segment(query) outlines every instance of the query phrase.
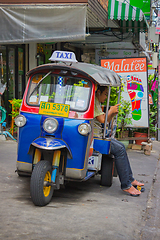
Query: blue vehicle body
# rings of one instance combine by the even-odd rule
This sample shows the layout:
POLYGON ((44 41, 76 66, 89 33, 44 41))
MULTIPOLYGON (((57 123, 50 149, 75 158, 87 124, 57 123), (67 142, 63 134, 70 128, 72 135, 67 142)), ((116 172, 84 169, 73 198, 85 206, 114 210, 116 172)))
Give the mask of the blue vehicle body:
POLYGON ((20 171, 25 172, 25 171, 30 173, 32 170, 32 166, 33 156, 30 154, 28 154, 30 147, 31 144, 34 140, 36 138, 39 136, 41 131, 40 126, 41 116, 36 114, 28 113, 21 112, 21 114, 25 116, 27 120, 26 126, 19 128, 18 140, 17 159, 17 169, 20 171))
POLYGON ((19 129, 19 137, 17 167, 19 171, 26 171, 31 174, 33 167, 33 158, 34 150, 31 151, 31 146, 39 149, 51 151, 65 148, 67 152, 66 177, 79 179, 83 179, 86 175, 86 172, 89 154, 91 139, 91 134, 87 136, 83 136, 79 134, 78 130, 78 126, 83 123, 89 123, 89 120, 83 120, 63 118, 54 118, 58 121, 59 125, 57 131, 53 134, 49 134, 44 131, 42 126, 44 120, 49 116, 43 116, 35 114, 25 113, 20 113, 25 116, 27 120, 27 124, 23 127, 19 129))
MULTIPOLYGON (((23 99, 20 111, 20 115, 16 118, 16 123, 19 128, 18 135, 17 164, 17 172, 19 176, 27 174, 31 175, 30 187, 31 197, 34 204, 40 206, 44 206, 50 202, 53 194, 54 189, 59 189, 60 185, 64 185, 65 180, 78 181, 85 181, 97 173, 101 173, 101 183, 105 186, 111 186, 113 174, 113 161, 110 165, 108 172, 109 176, 106 175, 106 157, 110 150, 110 139, 106 137, 107 119, 111 86, 115 87, 120 86, 120 79, 118 75, 112 71, 92 64, 80 63, 74 58, 72 64, 58 63, 45 64, 37 67, 28 72, 29 80, 23 99), (108 87, 109 89, 103 133, 103 137, 94 139, 93 135, 94 119, 94 110, 95 94, 98 85, 108 87), (102 171, 101 166, 104 166, 102 171)), ((60 51, 56 51, 50 59, 55 61, 56 57, 60 56, 66 60, 66 56, 74 56, 74 53, 60 51)), ((67 58, 68 61, 72 60, 67 58)))

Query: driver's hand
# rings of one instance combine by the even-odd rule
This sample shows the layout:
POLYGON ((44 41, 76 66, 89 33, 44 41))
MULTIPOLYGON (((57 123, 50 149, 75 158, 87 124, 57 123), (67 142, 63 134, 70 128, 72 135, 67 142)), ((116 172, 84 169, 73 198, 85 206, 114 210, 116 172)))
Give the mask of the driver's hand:
POLYGON ((120 103, 114 106, 111 106, 109 112, 110 110, 110 112, 112 115, 113 116, 117 115, 119 110, 119 106, 122 105, 120 103))

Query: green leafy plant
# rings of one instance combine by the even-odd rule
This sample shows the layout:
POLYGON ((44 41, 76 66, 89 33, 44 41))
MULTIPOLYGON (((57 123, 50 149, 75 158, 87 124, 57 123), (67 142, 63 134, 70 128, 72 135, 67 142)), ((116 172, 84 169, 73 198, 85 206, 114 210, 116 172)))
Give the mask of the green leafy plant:
POLYGON ((122 104, 119 107, 119 111, 117 121, 117 132, 118 138, 122 138, 124 137, 124 133, 127 129, 127 125, 132 124, 131 107, 130 102, 123 99, 123 97, 121 97, 120 103, 122 104))
POLYGON ((150 107, 150 111, 149 116, 150 114, 149 119, 149 126, 150 136, 155 137, 157 129, 158 130, 160 130, 156 125, 157 125, 157 106, 151 105, 150 107))
POLYGON ((117 104, 118 98, 118 94, 119 88, 113 87, 111 88, 110 101, 110 106, 113 106, 117 104))
POLYGON ((11 127, 9 131, 10 131, 10 134, 11 132, 13 136, 13 131, 14 133, 17 129, 17 128, 14 122, 15 117, 19 115, 19 111, 22 101, 22 99, 15 99, 15 98, 11 100, 8 101, 11 103, 12 107, 11 114, 8 115, 12 116, 12 118, 11 127))
MULTIPOLYGON (((49 95, 49 98, 50 100, 55 98, 55 92, 52 92, 52 95, 49 95)), ((46 95, 47 95, 47 94, 46 93, 46 95)))
MULTIPOLYGON (((117 104, 118 98, 118 94, 119 88, 113 87, 111 89, 110 99, 109 106, 113 106, 117 104)), ((107 103, 107 98, 104 103, 105 106, 107 103)))
POLYGON ((15 99, 10 100, 10 102, 12 105, 12 110, 10 115, 14 118, 17 116, 18 116, 20 107, 22 102, 22 99, 17 99, 13 98, 15 99))
POLYGON ((158 75, 154 75, 157 73, 153 74, 150 74, 148 78, 148 89, 151 94, 152 94, 153 99, 153 103, 154 104, 150 105, 149 110, 149 128, 150 134, 151 136, 155 136, 157 129, 158 129, 156 125, 157 125, 157 117, 158 112, 157 108, 158 94, 158 75), (157 82, 155 86, 155 90, 154 88, 152 88, 155 83, 155 81, 157 82))
MULTIPOLYGON (((117 121, 117 125, 116 134, 118 138, 123 138, 126 136, 124 136, 127 129, 127 125, 132 124, 131 108, 130 101, 125 101, 121 94, 120 100, 121 105, 119 107, 119 111, 117 121)), ((118 94, 119 88, 113 87, 111 89, 110 102, 110 106, 113 106, 117 104, 118 98, 118 94)), ((121 88, 121 92, 122 94, 123 90, 124 85, 122 82, 121 88)))

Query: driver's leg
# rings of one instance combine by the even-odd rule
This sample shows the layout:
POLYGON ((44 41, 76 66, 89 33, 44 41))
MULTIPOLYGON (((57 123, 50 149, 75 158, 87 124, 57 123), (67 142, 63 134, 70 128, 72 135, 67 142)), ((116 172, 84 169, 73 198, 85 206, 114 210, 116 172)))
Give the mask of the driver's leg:
POLYGON ((132 172, 129 161, 124 144, 123 144, 115 139, 112 138, 111 141, 111 154, 113 154, 115 158, 115 163, 116 167, 119 177, 121 184, 122 191, 123 190, 128 189, 133 185, 131 184, 134 180, 132 172))

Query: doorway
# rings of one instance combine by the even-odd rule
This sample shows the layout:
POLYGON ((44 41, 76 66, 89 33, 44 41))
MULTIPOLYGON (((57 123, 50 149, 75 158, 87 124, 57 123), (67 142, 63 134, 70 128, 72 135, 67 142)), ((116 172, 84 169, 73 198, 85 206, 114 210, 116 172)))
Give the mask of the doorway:
POLYGON ((0 45, 0 53, 2 57, 1 58, 1 67, 0 78, 2 83, 6 84, 6 88, 4 93, 1 98, 1 102, 2 106, 6 109, 7 113, 6 119, 7 125, 8 126, 9 125, 11 120, 11 116, 9 115, 11 112, 11 105, 8 100, 12 100, 14 98, 18 99, 22 99, 23 94, 25 89, 25 45, 9 45, 3 46, 5 45, 0 45))

